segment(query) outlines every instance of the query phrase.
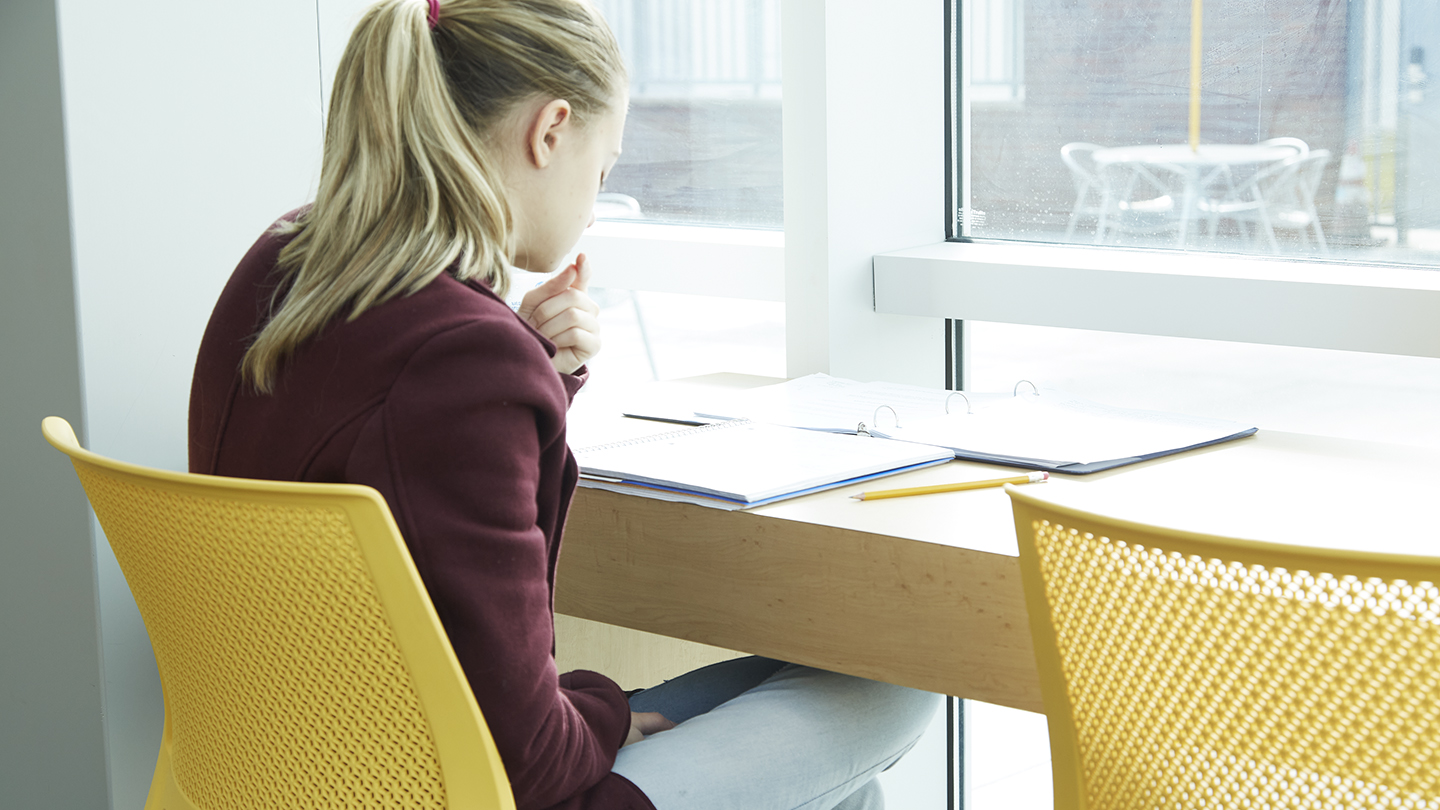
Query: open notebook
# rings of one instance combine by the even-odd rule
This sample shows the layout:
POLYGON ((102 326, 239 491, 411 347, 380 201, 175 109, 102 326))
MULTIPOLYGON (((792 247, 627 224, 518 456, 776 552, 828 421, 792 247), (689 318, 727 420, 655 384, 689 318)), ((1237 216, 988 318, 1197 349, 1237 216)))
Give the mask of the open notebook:
POLYGON ((735 420, 574 450, 580 466, 582 486, 637 494, 728 509, 741 509, 949 461, 954 454, 942 448, 899 441, 876 441, 859 436, 801 430, 745 420, 735 420))
POLYGON ((696 409, 697 419, 744 419, 817 431, 868 435, 946 448, 958 458, 1070 474, 1090 473, 1252 435, 1257 428, 1232 421, 1107 406, 1053 390, 1018 384, 1015 392, 996 394, 961 393, 891 383, 864 383, 817 374, 779 384, 730 393, 696 409))

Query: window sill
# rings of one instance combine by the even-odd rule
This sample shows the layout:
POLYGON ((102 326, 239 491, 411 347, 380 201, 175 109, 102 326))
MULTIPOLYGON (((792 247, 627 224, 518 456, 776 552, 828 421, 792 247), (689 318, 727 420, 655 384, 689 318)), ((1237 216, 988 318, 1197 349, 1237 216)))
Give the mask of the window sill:
POLYGON ((1440 273, 1419 269, 1243 257, 1184 251, 1168 252, 1013 243, 945 243, 876 255, 873 269, 876 312, 1205 339, 1440 357, 1440 273))

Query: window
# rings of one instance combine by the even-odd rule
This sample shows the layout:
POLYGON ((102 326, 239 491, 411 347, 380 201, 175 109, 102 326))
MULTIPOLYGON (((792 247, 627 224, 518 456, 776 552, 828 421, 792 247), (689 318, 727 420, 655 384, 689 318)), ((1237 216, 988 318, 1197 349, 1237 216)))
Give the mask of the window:
MULTIPOLYGON (((1127 4, 1017 0, 1013 13, 1005 0, 961 2, 957 26, 956 227, 964 258, 934 265, 937 277, 985 276, 986 295, 959 283, 945 296, 921 284, 934 314, 969 315, 970 384, 1004 387, 1009 376, 1047 373, 1095 397, 1105 389, 1139 407, 1199 410, 1279 428, 1389 441, 1440 443, 1427 418, 1369 419, 1366 410, 1390 407, 1429 409, 1440 382, 1429 314, 1439 301, 1432 240, 1440 235, 1440 158, 1417 146, 1436 123, 1424 60, 1440 43, 1440 10, 1416 0, 1372 0, 1334 5, 1295 0, 1209 6, 1197 21, 1188 2, 1127 4), (1024 26, 1015 74, 1025 76, 1023 104, 986 105, 975 88, 992 78, 998 17, 1024 26), (1361 380, 1386 398, 1339 393, 1361 380), (1199 96, 1191 96, 1193 53, 1199 54, 1199 96)), ((886 311, 887 274, 877 271, 877 297, 886 311)))
POLYGON ((596 4, 614 29, 631 70, 630 107, 622 158, 609 178, 598 215, 616 218, 774 228, 783 227, 779 0, 602 0, 596 4))
POLYGON ((952 5, 952 64, 951 231, 960 243, 881 254, 875 261, 875 303, 879 313, 1433 357, 1440 356, 1440 335, 1427 322, 1440 303, 1440 281, 1431 269, 1440 255, 1429 248, 1440 214, 1429 198, 1440 188, 1440 162, 1419 145, 1434 139, 1426 57, 1440 37, 1440 11, 1418 0, 1364 0, 1346 4, 1280 0, 1257 4, 1209 4, 1198 22, 1187 12, 1198 4, 1022 1, 1024 101, 1003 106, 975 101, 965 71, 981 26, 962 24, 991 0, 963 0, 952 5))
POLYGON ((962 78, 971 106, 967 139, 969 176, 965 236, 1059 243, 1125 245, 1429 265, 1440 256, 1440 159, 1424 148, 1440 127, 1440 96, 1430 86, 1426 54, 1440 53, 1440 20, 1432 3, 1415 0, 1360 0, 1346 4, 1295 0, 1205 5, 1202 19, 1192 20, 1191 3, 1116 3, 1045 0, 976 0, 966 5, 962 78), (986 105, 1009 88, 1020 105, 986 105))
POLYGON ((783 214, 779 0, 600 0, 596 4, 614 30, 631 71, 630 106, 622 154, 596 204, 599 220, 579 247, 597 261, 598 285, 592 295, 602 307, 605 350, 595 361, 587 394, 624 391, 639 382, 727 371, 782 377, 785 372, 783 290, 783 214))

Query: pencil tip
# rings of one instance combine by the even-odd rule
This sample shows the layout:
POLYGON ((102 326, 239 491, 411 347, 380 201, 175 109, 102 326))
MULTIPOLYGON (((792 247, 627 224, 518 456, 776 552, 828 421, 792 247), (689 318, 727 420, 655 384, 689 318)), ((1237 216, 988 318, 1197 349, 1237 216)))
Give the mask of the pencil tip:
POLYGON ((859 500, 864 501, 864 493, 854 495, 850 496, 851 499, 859 500))

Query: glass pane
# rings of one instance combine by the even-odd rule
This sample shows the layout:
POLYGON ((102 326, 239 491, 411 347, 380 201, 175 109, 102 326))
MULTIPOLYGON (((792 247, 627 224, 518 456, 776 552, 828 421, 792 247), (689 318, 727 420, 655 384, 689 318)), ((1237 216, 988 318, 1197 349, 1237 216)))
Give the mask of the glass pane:
POLYGON ((967 699, 964 710, 965 736, 964 755, 965 789, 962 807, 966 810, 1051 810, 1053 806, 1053 785, 1047 720, 1044 715, 967 699))
POLYGON ((621 395, 633 391, 637 384, 723 372, 783 377, 785 372, 784 311, 781 303, 592 287, 591 294, 601 308, 603 350, 590 364, 591 376, 584 391, 621 395))
MULTIPOLYGON (((785 376, 785 331, 784 304, 775 302, 633 290, 592 285, 588 292, 599 307, 602 349, 588 364, 591 376, 581 392, 588 396, 616 400, 623 407, 637 386, 647 383, 724 372, 781 378, 785 376)), ((513 270, 507 302, 517 309, 526 293, 546 280, 545 275, 513 270)), ((604 266, 596 268, 597 278, 604 278, 604 266)))
POLYGON ((621 159, 613 171, 597 205, 597 217, 685 223, 778 228, 783 226, 781 139, 780 0, 597 0, 596 4, 614 29, 631 70, 630 107, 621 159))
POLYGON ((1192 4, 1183 0, 964 0, 961 15, 961 89, 969 103, 968 168, 961 194, 964 235, 1049 242, 1132 245, 1425 264, 1440 263, 1440 156, 1425 147, 1440 138, 1440 88, 1432 87, 1430 72, 1440 68, 1440 5, 1429 0, 1206 2, 1199 25, 1192 24, 1192 4), (1192 97, 1192 43, 1199 41, 1198 94, 1192 97))

